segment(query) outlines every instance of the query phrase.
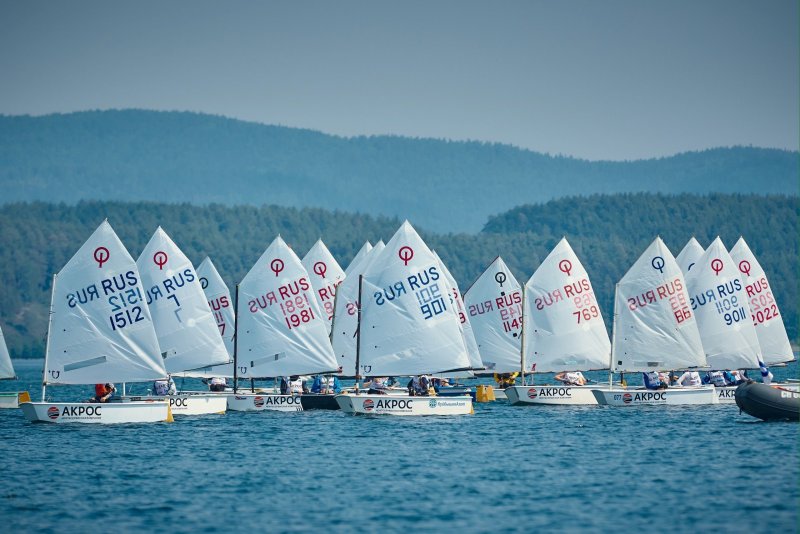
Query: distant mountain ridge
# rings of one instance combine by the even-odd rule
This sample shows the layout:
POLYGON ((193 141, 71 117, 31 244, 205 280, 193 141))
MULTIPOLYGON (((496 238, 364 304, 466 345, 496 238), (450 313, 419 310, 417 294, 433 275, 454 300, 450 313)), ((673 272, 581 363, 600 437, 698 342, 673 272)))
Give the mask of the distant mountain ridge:
MULTIPOLYGON (((542 204, 524 206, 495 216, 484 231, 476 234, 443 234, 421 231, 427 245, 436 250, 465 292, 496 255, 501 255, 518 281, 525 282, 565 235, 592 279, 595 294, 610 328, 615 285, 658 234, 676 255, 693 235, 706 247, 717 235, 730 248, 742 234, 765 270, 791 339, 797 340, 800 333, 797 274, 799 257, 797 229, 800 200, 797 196, 617 194, 559 199, 542 204)), ((302 257, 320 236, 342 267, 346 267, 365 241, 389 240, 400 224, 400 220, 316 209, 301 209, 272 206, 227 206, 104 201, 72 204, 13 203, 0 206, 0 324, 14 356, 41 357, 47 330, 52 274, 57 273, 106 217, 134 258, 139 256, 156 227, 161 226, 196 265, 208 254, 231 289, 243 278, 278 233, 302 257)))
POLYGON ((0 202, 41 201, 74 203, 83 199, 238 204, 310 207, 412 219, 420 226, 435 232, 479 231, 491 216, 525 203, 534 204, 565 196, 625 192, 798 194, 798 152, 750 147, 718 148, 655 159, 623 162, 597 162, 547 155, 500 144, 380 136, 343 138, 309 130, 266 125, 195 113, 119 110, 36 116, 0 116, 0 202))

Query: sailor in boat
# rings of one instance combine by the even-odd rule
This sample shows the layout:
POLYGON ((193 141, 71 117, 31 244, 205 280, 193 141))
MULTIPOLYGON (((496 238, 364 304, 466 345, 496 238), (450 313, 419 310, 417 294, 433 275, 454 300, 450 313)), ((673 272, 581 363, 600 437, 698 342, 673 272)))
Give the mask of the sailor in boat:
POLYGON ((563 383, 566 385, 578 386, 582 386, 587 384, 587 380, 584 376, 579 370, 574 372, 561 372, 555 375, 554 379, 563 383))
POLYGON ((736 386, 749 381, 749 377, 747 375, 746 370, 731 370, 730 373, 733 379, 736 386))
POLYGON ((515 372, 513 373, 503 373, 499 374, 494 372, 494 380, 498 385, 499 389, 505 389, 511 386, 514 386, 516 382, 516 378, 519 373, 515 372))
POLYGON ((434 390, 438 394, 442 388, 448 388, 452 387, 448 378, 436 378, 435 376, 432 380, 434 390))
POLYGON ((209 390, 213 392, 224 392, 227 387, 227 383, 225 377, 212 377, 208 382, 209 390))
POLYGON ((702 379, 703 384, 712 384, 717 387, 723 387, 733 385, 735 384, 735 378, 727 371, 708 371, 702 379))
POLYGON ((170 376, 168 379, 156 380, 153 384, 153 394, 159 396, 174 395, 178 392, 174 381, 170 376))
POLYGON ((644 385, 646 389, 655 390, 664 389, 668 388, 668 379, 663 373, 657 372, 643 372, 643 379, 644 385))
POLYGON ((702 385, 702 380, 698 371, 685 371, 674 381, 673 386, 678 387, 698 387, 702 385))
POLYGON ((104 403, 109 401, 116 390, 115 386, 111 383, 106 383, 102 384, 95 384, 95 397, 88 402, 93 402, 104 403))
POLYGON ((280 387, 282 395, 301 395, 306 392, 308 392, 306 385, 302 378, 298 375, 293 375, 289 377, 282 377, 280 387))
POLYGON ((376 394, 383 395, 387 394, 387 387, 386 383, 387 379, 384 377, 373 377, 368 385, 368 394, 376 394))
POLYGON ((409 396, 429 396, 431 383, 430 379, 425 375, 421 375, 412 378, 407 385, 409 394, 409 396))
POLYGON ((322 394, 330 394, 335 393, 337 394, 341 392, 340 382, 336 376, 331 376, 317 375, 314 380, 311 387, 311 393, 322 394))

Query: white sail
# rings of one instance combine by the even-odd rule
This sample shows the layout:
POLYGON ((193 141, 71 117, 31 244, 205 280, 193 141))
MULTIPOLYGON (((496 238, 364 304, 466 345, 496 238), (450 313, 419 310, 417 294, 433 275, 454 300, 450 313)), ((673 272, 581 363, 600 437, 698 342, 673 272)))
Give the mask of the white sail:
POLYGON ((232 358, 234 348, 233 344, 234 338, 234 304, 227 286, 210 258, 206 257, 197 268, 197 273, 202 288, 228 353, 232 358))
POLYGON ((337 293, 331 340, 335 355, 339 364, 338 373, 343 376, 355 376, 356 346, 357 342, 356 338, 358 326, 358 309, 360 305, 358 300, 359 284, 359 277, 386 246, 381 240, 379 243, 357 261, 358 257, 348 266, 346 279, 337 287, 337 293))
MULTIPOLYGON (((459 320, 459 326, 469 359, 472 370, 482 370, 485 368, 482 361, 476 339, 458 285, 455 279, 437 253, 432 251, 438 260, 444 276, 451 302, 455 307, 459 320)), ((468 372, 462 376, 474 376, 474 373, 468 372)))
POLYGON ((691 269, 701 257, 705 251, 696 239, 692 237, 683 248, 676 258, 676 260, 685 278, 691 269))
POLYGON ((470 368, 470 362, 461 336, 456 310, 451 306, 444 284, 444 278, 437 259, 410 224, 406 220, 363 274, 360 333, 359 374, 367 376, 395 376, 456 371, 470 368))
POLYGON ((332 372, 338 368, 328 336, 326 326, 307 273, 300 260, 279 235, 270 245, 240 283, 237 313, 237 365, 239 378, 257 378, 332 372))
POLYGON ((104 221, 55 277, 45 363, 44 384, 91 384, 105 382, 135 382, 166 378, 167 374, 146 300, 146 295, 136 264, 107 221, 104 221))
POLYGON ((333 320, 336 289, 345 277, 345 273, 320 238, 301 261, 308 274, 324 319, 328 333, 330 333, 332 318, 333 320))
POLYGON ((615 321, 612 345, 612 369, 619 372, 650 371, 684 369, 707 366, 696 321, 690 306, 690 301, 683 275, 673 256, 660 238, 656 239, 629 270, 617 285, 615 296, 615 321))
POLYGON ((523 335, 526 368, 537 372, 582 371, 608 368, 611 346, 606 327, 587 272, 564 237, 550 253, 527 282, 525 287, 523 335))
POLYGON ((373 247, 369 241, 366 241, 359 250, 345 270, 345 277, 350 275, 351 269, 358 265, 369 253, 373 248, 373 247))
POLYGON ((167 372, 175 373, 212 365, 227 363, 231 360, 210 310, 198 276, 191 262, 160 226, 148 242, 137 261, 137 266, 147 293, 146 298, 152 317, 167 372))
MULTIPOLYGON (((234 304, 227 286, 210 258, 206 257, 197 268, 197 273, 211 311, 230 357, 233 358, 235 321, 234 304)), ((233 360, 229 363, 204 367, 180 373, 180 376, 203 378, 222 377, 233 378, 233 360)))
POLYGON ((686 277, 692 309, 696 317, 708 365, 713 369, 759 368, 758 362, 761 358, 757 335, 754 328, 747 299, 738 269, 718 236, 711 244, 686 277))
POLYGON ((466 292, 464 299, 473 331, 479 348, 480 355, 486 370, 499 373, 514 372, 520 370, 520 360, 522 312, 522 293, 520 285, 501 258, 497 257, 466 292))
POLYGON ((763 360, 768 365, 793 361, 794 357, 782 317, 772 290, 765 273, 744 239, 740 237, 730 254, 740 274, 741 279, 744 284, 744 291, 749 304, 763 360))
POLYGON ((0 380, 7 379, 14 379, 16 377, 4 337, 2 330, 0 328, 0 380))

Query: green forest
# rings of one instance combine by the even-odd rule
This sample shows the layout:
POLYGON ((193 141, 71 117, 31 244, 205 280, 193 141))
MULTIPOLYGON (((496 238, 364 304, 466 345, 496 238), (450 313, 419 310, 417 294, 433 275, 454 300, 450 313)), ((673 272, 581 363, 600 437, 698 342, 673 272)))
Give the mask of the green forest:
POLYGON ((632 192, 797 194, 798 152, 750 147, 718 148, 654 159, 634 161, 592 161, 539 153, 503 144, 380 136, 343 138, 314 131, 252 123, 204 114, 134 110, 120 110, 32 116, 0 116, 0 187, 4 193, 2 202, 37 201, 77 203, 81 200, 188 202, 195 204, 254 205, 271 204, 294 207, 310 207, 413 219, 419 227, 440 232, 477 232, 488 217, 524 203, 540 203, 565 196, 632 192))
MULTIPOLYGON (((483 231, 472 234, 434 234, 418 228, 430 247, 436 249, 457 280, 463 293, 495 256, 502 256, 521 282, 526 281, 562 236, 566 236, 588 271, 610 328, 614 285, 655 237, 659 234, 676 255, 693 235, 706 247, 718 234, 729 248, 743 235, 768 275, 791 338, 798 339, 798 198, 781 195, 669 195, 640 193, 566 198, 522 206, 490 218, 483 231)), ((135 259, 157 227, 161 226, 196 265, 209 255, 231 288, 240 280, 278 233, 301 257, 321 237, 344 269, 365 240, 388 240, 402 221, 398 219, 306 208, 174 204, 147 202, 86 202, 71 205, 37 202, 0 205, 0 323, 13 357, 41 357, 44 349, 52 275, 62 267, 106 217, 135 259)))

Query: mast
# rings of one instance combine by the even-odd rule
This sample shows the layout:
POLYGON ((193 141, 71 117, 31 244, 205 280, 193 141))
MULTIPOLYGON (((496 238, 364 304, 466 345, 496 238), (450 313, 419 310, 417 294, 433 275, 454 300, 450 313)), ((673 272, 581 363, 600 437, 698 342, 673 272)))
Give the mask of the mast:
POLYGON ((234 343, 233 366, 233 378, 234 394, 237 394, 238 374, 237 356, 238 354, 238 322, 239 312, 238 305, 239 287, 238 283, 235 287, 235 292, 234 307, 235 311, 234 320, 234 332, 233 337, 234 343))
POLYGON ((46 344, 45 359, 43 371, 41 402, 45 402, 46 386, 47 380, 48 358, 52 327, 53 308, 55 293, 55 287, 57 274, 54 274, 52 282, 51 303, 49 312, 47 336, 46 344))
POLYGON ((526 385, 525 380, 525 326, 526 322, 524 317, 525 313, 525 300, 527 285, 522 287, 522 310, 521 319, 522 323, 520 331, 520 363, 521 385, 526 385))
POLYGON ((613 365, 615 346, 616 332, 618 316, 617 310, 618 298, 618 282, 615 286, 614 309, 613 319, 612 326, 612 330, 611 349, 609 357, 609 388, 613 388, 613 365))
POLYGON ((337 286, 337 290, 334 296, 333 311, 333 315, 331 321, 331 326, 329 336, 329 340, 332 346, 333 340, 335 323, 336 311, 336 306, 337 306, 339 291, 337 286))
POLYGON ((359 372, 360 366, 360 353, 361 331, 362 287, 363 277, 362 273, 359 276, 358 303, 356 338, 355 380, 356 393, 358 393, 360 376, 359 372))

